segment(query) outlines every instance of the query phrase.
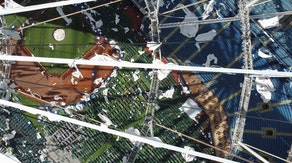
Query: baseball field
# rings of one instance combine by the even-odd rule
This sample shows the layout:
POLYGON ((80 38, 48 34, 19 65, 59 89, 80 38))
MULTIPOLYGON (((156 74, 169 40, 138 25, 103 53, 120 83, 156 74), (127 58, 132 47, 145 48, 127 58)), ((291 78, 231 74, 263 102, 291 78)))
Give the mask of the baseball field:
MULTIPOLYGON (((24 38, 24 43, 30 50, 34 56, 45 57, 51 57, 74 58, 78 58, 93 46, 95 36, 86 29, 90 27, 85 23, 84 23, 80 15, 76 15, 69 18, 67 18, 73 21, 69 24, 62 18, 51 22, 45 23, 35 26, 29 27, 23 30, 24 38), (57 41, 54 37, 54 32, 58 29, 64 29, 64 38, 57 41)), ((48 9, 43 13, 37 13, 31 17, 30 24, 41 22, 56 17, 60 16, 56 11, 56 9, 48 9)), ((45 64, 43 65, 48 69, 50 73, 55 73, 59 74, 69 67, 67 65, 45 64)), ((63 10, 64 13, 69 12, 68 10, 72 10, 72 7, 64 7, 63 10)))

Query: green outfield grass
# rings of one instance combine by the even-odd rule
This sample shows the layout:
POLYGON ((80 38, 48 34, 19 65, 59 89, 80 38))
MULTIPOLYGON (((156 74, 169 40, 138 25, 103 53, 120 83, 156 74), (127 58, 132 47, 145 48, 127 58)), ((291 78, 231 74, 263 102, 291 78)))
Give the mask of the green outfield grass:
MULTIPOLYGON (((78 14, 73 16, 67 17, 73 20, 71 24, 67 26, 66 21, 62 18, 54 21, 24 29, 24 45, 28 47, 35 56, 46 57, 78 58, 93 46, 95 36, 91 28, 84 20, 80 14, 78 14), (66 38, 62 41, 56 41, 53 37, 53 31, 59 28, 65 29, 66 38), (53 51, 49 46, 50 42, 54 47, 53 51)), ((115 39, 123 50, 134 47, 129 41, 130 40, 135 43, 140 42, 135 35, 135 31, 130 30, 126 33, 123 28, 127 27, 132 28, 132 20, 125 14, 120 14, 120 20, 119 24, 115 24, 115 14, 107 8, 101 8, 96 10, 100 15, 93 17, 96 20, 102 19, 104 25, 101 28, 104 34, 111 39, 115 39), (113 28, 118 28, 120 32, 115 32, 111 30, 113 28)), ((7 25, 10 29, 14 25, 19 28, 27 19, 35 16, 36 12, 29 12, 6 16, 7 25)), ((37 19, 32 21, 36 23, 51 19, 60 16, 56 9, 57 8, 46 9, 45 13, 37 17, 37 19)), ((43 65, 48 69, 50 73, 60 74, 69 67, 66 65, 44 63, 43 65)), ((77 10, 72 6, 64 6, 63 10, 65 14, 74 12, 77 10)), ((122 13, 123 7, 121 2, 112 6, 116 10, 120 10, 119 14, 122 13)), ((30 2, 26 5, 31 5, 35 2, 30 2)))
MULTIPOLYGON (((78 58, 93 46, 95 37, 93 33, 90 32, 90 27, 85 23, 80 15, 77 15, 70 17, 73 21, 70 25, 66 26, 66 21, 62 18, 51 22, 31 27, 23 30, 24 34, 24 43, 31 51, 35 56, 43 57, 70 58, 78 58), (53 37, 53 31, 60 28, 65 30, 65 39, 61 41, 56 41, 53 37), (53 45, 54 49, 53 51, 49 46, 50 42, 53 45)), ((35 23, 39 22, 60 16, 55 9, 48 9, 44 14, 40 16, 34 21, 35 23)), ((42 64, 48 68, 51 73, 55 73, 59 74, 69 67, 65 65, 51 64, 42 64)), ((73 8, 71 6, 63 7, 64 14, 68 13, 73 12, 73 8)))
POLYGON ((25 31, 25 45, 29 47, 33 54, 38 56, 45 57, 54 57, 71 58, 75 58, 79 57, 89 49, 93 46, 88 44, 93 43, 94 39, 93 35, 89 33, 85 33, 81 31, 77 31, 73 29, 67 28, 63 28, 62 26, 58 26, 53 24, 45 24, 30 28, 26 30, 25 31), (60 28, 61 28, 65 30, 65 39, 62 41, 58 41, 54 40, 53 35, 54 30, 60 28), (54 50, 52 50, 49 46, 50 42, 54 46, 54 50), (81 44, 87 44, 85 45, 79 45, 81 44))
MULTIPOLYGON (((38 25, 40 26, 30 28, 25 31, 25 45, 28 46, 32 53, 36 56, 42 57, 71 58, 78 58, 93 46, 94 39, 94 35, 80 31, 68 28, 64 28, 62 26, 58 26, 53 24, 46 24, 44 25, 38 25), (65 39, 62 41, 58 41, 54 40, 53 35, 54 30, 58 28, 62 28, 65 30, 65 39), (54 47, 53 51, 49 46, 50 42, 54 47)), ((69 66, 61 66, 56 64, 52 65, 53 64, 42 64, 47 67, 51 73, 62 73, 69 66)))
POLYGON ((8 15, 6 16, 5 17, 5 18, 7 25, 8 28, 12 28, 13 25, 17 26, 16 27, 16 28, 21 26, 22 23, 25 22, 25 21, 27 18, 23 16, 15 15, 8 15))

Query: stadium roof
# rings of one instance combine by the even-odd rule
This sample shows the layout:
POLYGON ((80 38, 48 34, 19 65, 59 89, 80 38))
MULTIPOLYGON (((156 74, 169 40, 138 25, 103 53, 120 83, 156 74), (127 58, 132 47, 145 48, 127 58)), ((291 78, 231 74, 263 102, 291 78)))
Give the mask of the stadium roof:
MULTIPOLYGON (((172 62, 182 65, 198 66, 201 69, 208 67, 242 69, 243 72, 246 68, 245 54, 243 51, 249 44, 244 45, 242 40, 248 39, 243 34, 245 30, 239 15, 240 5, 235 1, 220 1, 216 0, 204 1, 180 0, 166 1, 158 0, 159 13, 158 14, 160 38, 161 43, 154 43, 154 45, 159 45, 161 56, 172 62)), ((229 127, 228 132, 231 142, 236 142, 233 137, 237 136, 237 127, 241 125, 244 129, 239 141, 256 151, 260 149, 259 154, 265 159, 271 162, 278 161, 278 157, 286 159, 291 148, 292 136, 292 103, 291 99, 292 95, 292 80, 286 76, 279 78, 255 75, 251 76, 241 74, 198 71, 193 74, 196 74, 208 90, 214 94, 223 108, 226 114, 229 127), (246 80, 247 76, 250 80, 250 90, 248 90, 248 105, 243 115, 241 108, 243 96, 242 95, 246 87, 246 80), (245 117, 243 121, 238 121, 241 117, 245 117)), ((250 32, 251 52, 251 70, 269 70, 266 72, 283 71, 290 74, 292 66, 291 41, 292 32, 290 15, 292 10, 292 2, 285 0, 274 0, 270 1, 258 0, 248 1, 250 20, 250 25, 247 31, 250 32)), ((144 13, 138 16, 144 17, 141 27, 141 31, 137 32, 139 36, 144 38, 148 44, 152 41, 153 35, 149 34, 153 28, 149 28, 153 20, 150 21, 141 8, 147 9, 144 0, 136 0, 133 4, 144 13)), ((255 162, 258 158, 252 155, 248 152, 237 146, 235 150, 237 155, 255 162)), ((204 96, 204 92, 193 96, 194 99, 204 96)), ((136 45, 136 42, 129 41, 131 45, 136 45)), ((124 64, 128 66, 133 64, 125 62, 124 64)), ((113 32, 117 30, 116 28, 110 28, 113 32)), ((156 50, 157 46, 153 49, 148 50, 156 50)), ((70 63, 75 61, 67 60, 70 63)), ((286 162, 283 159, 279 162, 286 162)))

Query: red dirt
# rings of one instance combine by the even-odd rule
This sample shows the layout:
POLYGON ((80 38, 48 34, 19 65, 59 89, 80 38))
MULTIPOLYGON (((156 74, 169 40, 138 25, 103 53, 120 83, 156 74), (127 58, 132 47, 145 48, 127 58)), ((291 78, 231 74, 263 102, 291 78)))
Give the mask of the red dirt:
POLYGON ((125 14, 129 16, 133 23, 133 27, 135 32, 136 32, 136 36, 140 39, 139 40, 145 43, 146 42, 143 37, 139 34, 140 32, 140 28, 142 20, 142 16, 138 16, 141 15, 139 11, 137 9, 130 5, 126 5, 124 8, 124 10, 125 14))
MULTIPOLYGON (((114 67, 92 66, 77 66, 84 78, 78 80, 78 85, 72 85, 71 80, 72 76, 72 72, 77 70, 74 68, 69 68, 61 74, 50 74, 46 69, 46 68, 39 63, 34 62, 16 62, 12 67, 10 76, 13 81, 18 87, 19 91, 26 96, 43 103, 48 102, 55 101, 54 98, 56 96, 62 97, 62 100, 58 100, 58 102, 62 102, 69 103, 78 101, 84 93, 89 93, 99 86, 94 84, 93 81, 97 78, 101 77, 105 80, 111 73, 114 67), (94 71, 95 75, 91 76, 94 71)), ((100 44, 94 46, 84 54, 83 54, 82 58, 89 59, 93 57, 95 53, 113 57, 117 58, 118 55, 113 53, 114 49, 112 49, 108 42, 107 42, 102 38, 99 43, 100 44)), ((145 42, 143 38, 139 34, 141 21, 141 17, 136 17, 140 13, 130 5, 125 7, 125 12, 133 21, 133 26, 138 38, 142 41, 145 42)), ((26 46, 21 46, 17 48, 13 47, 14 55, 27 56, 31 56, 31 52, 26 46)), ((30 20, 36 19, 41 13, 40 11, 39 13, 30 18, 30 20)), ((18 41, 12 40, 15 45, 18 41)), ((22 42, 18 42, 18 44, 22 45, 22 42)))
MULTIPOLYGON (((32 62, 15 62, 17 63, 12 65, 11 74, 11 79, 17 84, 19 89, 26 93, 35 95, 36 97, 40 96, 42 100, 49 101, 57 101, 53 99, 56 96, 62 97, 62 100, 58 100, 57 102, 62 102, 69 103, 78 101, 84 93, 90 93, 100 85, 94 85, 93 81, 97 78, 101 77, 105 80, 112 73, 113 67, 93 66, 86 66, 82 65, 78 66, 78 68, 83 76, 83 78, 76 79, 79 83, 76 85, 72 85, 71 80, 72 76, 72 72, 77 70, 74 68, 69 68, 60 75, 56 74, 50 74, 40 63, 32 62), (44 75, 41 71, 45 71, 44 75), (96 73, 93 77, 92 73, 96 73)), ((96 55, 95 53, 102 55, 113 56, 118 54, 113 54, 114 49, 108 44, 110 43, 104 41, 102 38, 98 44, 100 45, 95 45, 81 57, 85 59, 89 59, 96 55)), ((24 46, 22 46, 15 51, 15 55, 31 56, 31 52, 24 46)))
MULTIPOLYGON (((76 71, 75 68, 69 68, 60 75, 56 74, 49 74, 45 67, 39 63, 27 62, 17 62, 12 66, 11 75, 11 79, 18 85, 18 89, 20 90, 29 97, 33 94, 36 97, 30 97, 36 101, 39 95, 41 98, 38 102, 45 101, 49 102, 51 101, 55 101, 54 98, 56 96, 62 97, 62 100, 58 100, 58 102, 62 102, 69 103, 78 101, 84 93, 89 93, 99 86, 97 86, 92 82, 97 78, 101 77, 105 79, 112 73, 113 67, 91 66, 78 66, 78 68, 82 74, 84 78, 78 80, 78 85, 72 85, 71 80, 72 76, 72 72, 76 71), (92 72, 94 72, 96 76, 92 76, 92 72), (42 75, 42 71, 45 72, 42 75)), ((99 45, 95 45, 82 56, 85 59, 89 59, 93 57, 95 53, 110 56, 118 56, 112 53, 114 51, 111 47, 108 42, 105 42, 103 38, 99 41, 99 45)), ((130 17, 133 22, 133 27, 136 32, 136 36, 143 42, 145 42, 144 37, 143 39, 139 33, 142 18, 136 15, 140 15, 139 11, 130 5, 126 5, 125 8, 125 13, 130 17)), ((21 46, 14 51, 15 55, 27 56, 31 56, 31 52, 26 46, 21 46)), ((177 73, 173 72, 171 73, 175 76, 177 76, 177 73)), ((39 14, 33 17, 35 19, 39 14)), ((12 42, 16 44, 16 40, 12 42)), ((150 55, 152 53, 148 51, 150 55)))
POLYGON ((133 23, 133 26, 136 31, 139 31, 140 29, 141 22, 142 18, 137 16, 140 14, 139 11, 138 11, 133 7, 130 5, 126 5, 124 9, 125 13, 130 17, 133 23))

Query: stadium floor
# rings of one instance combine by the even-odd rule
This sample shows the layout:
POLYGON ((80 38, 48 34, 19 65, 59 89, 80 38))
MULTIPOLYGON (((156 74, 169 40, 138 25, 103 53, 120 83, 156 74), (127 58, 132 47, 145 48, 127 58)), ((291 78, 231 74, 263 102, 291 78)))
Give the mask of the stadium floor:
MULTIPOLYGON (((27 62, 16 62, 16 64, 13 64, 11 72, 11 77, 15 82, 22 93, 27 95, 35 100, 39 98, 41 103, 45 102, 50 103, 48 102, 55 101, 69 103, 78 101, 86 92, 90 93, 91 92, 100 85, 95 85, 93 82, 95 79, 100 77, 104 79, 107 79, 111 73, 114 67, 90 66, 78 66, 83 78, 78 78, 73 77, 72 73, 77 70, 74 68, 69 68, 60 75, 58 74, 50 74, 46 68, 39 63, 27 62), (77 81, 77 79, 79 84, 73 85, 71 81, 72 78, 77 81), (55 97, 60 98, 56 101, 55 97), (34 78, 34 81, 30 80, 34 78)), ((82 58, 88 59, 92 58, 96 54, 106 54, 110 56, 113 55, 111 46, 107 42, 103 46, 99 45, 94 46, 84 54, 82 58)), ((27 56, 31 56, 32 53, 24 46, 15 51, 15 55, 27 56)))

